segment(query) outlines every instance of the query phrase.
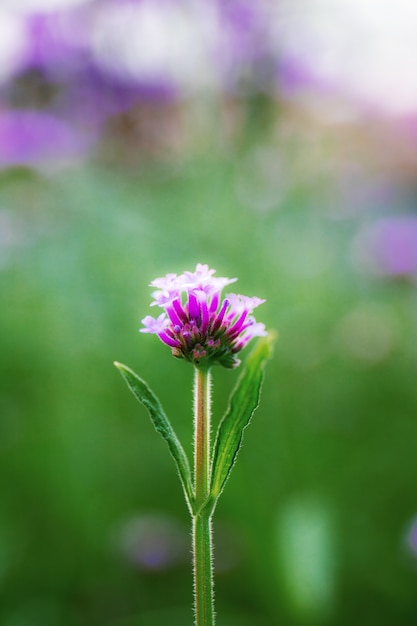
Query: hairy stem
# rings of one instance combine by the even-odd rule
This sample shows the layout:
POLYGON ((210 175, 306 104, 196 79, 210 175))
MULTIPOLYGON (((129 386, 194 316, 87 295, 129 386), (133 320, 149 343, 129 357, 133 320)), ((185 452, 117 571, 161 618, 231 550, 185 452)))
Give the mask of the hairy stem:
POLYGON ((210 484, 210 410, 211 406, 210 393, 210 370, 195 368, 195 405, 194 426, 195 430, 194 453, 195 507, 193 517, 193 559, 195 626, 214 626, 214 608, 211 513, 204 505, 208 499, 210 484))

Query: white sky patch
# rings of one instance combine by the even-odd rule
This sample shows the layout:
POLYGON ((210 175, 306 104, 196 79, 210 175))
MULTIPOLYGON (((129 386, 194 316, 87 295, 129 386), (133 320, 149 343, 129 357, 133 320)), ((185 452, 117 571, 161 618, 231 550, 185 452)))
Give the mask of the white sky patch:
POLYGON ((313 75, 327 84, 336 86, 345 93, 395 114, 405 113, 417 110, 417 0, 287 0, 284 4, 276 5, 277 10, 274 16, 273 38, 277 49, 281 50, 285 58, 296 60, 309 69, 313 75))
POLYGON ((138 4, 130 3, 110 5, 101 9, 94 21, 92 35, 92 50, 97 63, 105 70, 127 80, 170 82, 183 87, 212 85, 215 80, 210 52, 217 36, 215 15, 206 4, 192 8, 188 5, 160 3, 146 0, 138 4), (205 8, 204 15, 200 12, 205 8))
POLYGON ((65 10, 91 2, 91 0, 1 0, 2 8, 7 9, 10 11, 29 14, 39 12, 50 12, 65 10))
POLYGON ((27 49, 25 25, 21 19, 6 12, 1 7, 0 12, 0 83, 11 77, 24 61, 27 49))

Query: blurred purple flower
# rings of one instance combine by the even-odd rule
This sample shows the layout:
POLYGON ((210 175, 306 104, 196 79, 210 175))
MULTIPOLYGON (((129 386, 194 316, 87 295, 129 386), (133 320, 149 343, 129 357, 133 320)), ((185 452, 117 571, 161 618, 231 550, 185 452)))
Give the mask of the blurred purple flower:
POLYGON ((47 113, 27 110, 0 114, 0 167, 5 167, 19 165, 35 165, 58 160, 79 157, 85 152, 89 145, 89 141, 79 133, 59 119, 47 113))
POLYGON ((408 215, 399 217, 385 218, 379 220, 359 234, 354 244, 354 256, 360 267, 377 275, 397 277, 406 276, 417 277, 417 216, 408 215))
POLYGON ((187 552, 187 534, 175 520, 167 516, 158 514, 149 514, 135 517, 128 520, 119 531, 118 543, 125 557, 135 566, 148 571, 159 571, 172 568, 185 559, 187 552))
POLYGON ((61 115, 66 118, 76 122, 79 126, 89 130, 93 138, 105 130, 107 121, 113 117, 134 111, 134 107, 139 103, 148 102, 151 106, 155 103, 170 103, 174 96, 169 87, 152 88, 147 86, 129 84, 121 82, 115 78, 104 74, 93 66, 88 66, 78 78, 67 86, 67 91, 57 106, 61 115))
MULTIPOLYGON (((24 107, 30 106, 35 96, 35 107, 39 93, 44 92, 49 110, 59 111, 61 115, 77 120, 93 128, 100 128, 102 122, 112 115, 127 111, 139 100, 168 100, 175 96, 172 81, 156 76, 149 76, 143 81, 139 75, 134 79, 122 71, 111 71, 101 63, 101 56, 97 52, 97 34, 102 16, 109 9, 119 10, 138 5, 131 0, 116 4, 107 0, 101 4, 93 3, 71 9, 29 14, 23 18, 25 38, 25 54, 15 78, 18 82, 18 95, 24 107)), ((102 44, 117 68, 122 65, 118 61, 119 50, 114 48, 114 42, 105 40, 102 44)), ((134 42, 126 38, 126 34, 117 29, 117 23, 113 35, 127 51, 134 42)), ((13 97, 14 92, 12 83, 6 90, 13 97)), ((132 54, 137 52, 135 47, 132 54)))
POLYGON ((217 0, 220 25, 220 43, 218 50, 217 63, 221 70, 222 88, 232 86, 244 95, 249 95, 260 91, 274 94, 276 90, 276 76, 278 65, 278 57, 274 40, 273 30, 271 26, 274 21, 273 8, 268 1, 261 0, 255 3, 250 0, 232 0, 226 3, 221 0, 217 0))
POLYGON ((283 54, 280 60, 277 73, 280 92, 285 96, 290 98, 305 95, 306 91, 323 95, 333 94, 337 91, 334 86, 324 79, 314 74, 304 60, 289 56, 283 54))
POLYGON ((403 537, 403 546, 410 557, 411 556, 417 563, 417 515, 414 515, 408 523, 404 530, 403 537))
POLYGON ((417 557, 417 517, 415 517, 410 526, 407 535, 407 543, 409 548, 413 555, 413 556, 417 557))
MULTIPOLYGON (((275 47, 272 40, 267 0, 255 4, 249 0, 232 0, 226 3, 216 0, 199 3, 171 0, 105 0, 56 6, 53 11, 29 11, 20 17, 23 61, 11 73, 11 77, 18 80, 18 92, 24 107, 34 104, 30 87, 47 90, 42 105, 96 127, 111 115, 126 111, 141 100, 171 100, 187 96, 195 90, 214 90, 233 89, 243 83, 247 92, 260 88, 268 88, 268 81, 275 81, 275 47)), ((6 90, 13 95, 13 80, 6 90)))
POLYGON ((84 22, 81 12, 67 12, 61 13, 57 12, 52 14, 37 14, 29 15, 27 19, 27 57, 26 64, 28 69, 40 69, 46 74, 60 81, 64 80, 67 76, 81 66, 85 60, 83 56, 87 50, 87 43, 84 22))

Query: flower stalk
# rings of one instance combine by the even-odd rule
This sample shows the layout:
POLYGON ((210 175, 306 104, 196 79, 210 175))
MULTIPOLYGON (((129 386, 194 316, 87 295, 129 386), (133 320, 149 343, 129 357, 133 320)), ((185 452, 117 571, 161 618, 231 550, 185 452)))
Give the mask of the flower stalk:
POLYGON ((195 508, 193 514, 193 526, 192 543, 194 586, 194 609, 196 626, 214 626, 214 597, 212 535, 212 511, 206 506, 210 493, 210 419, 211 415, 210 380, 210 369, 195 367, 195 402, 194 429, 195 433, 194 454, 195 508))
POLYGON ((211 374, 209 369, 201 368, 195 367, 194 410, 194 470, 195 492, 195 505, 196 511, 203 507, 209 494, 210 482, 210 475, 209 466, 210 458, 211 404, 210 390, 211 382, 211 374))

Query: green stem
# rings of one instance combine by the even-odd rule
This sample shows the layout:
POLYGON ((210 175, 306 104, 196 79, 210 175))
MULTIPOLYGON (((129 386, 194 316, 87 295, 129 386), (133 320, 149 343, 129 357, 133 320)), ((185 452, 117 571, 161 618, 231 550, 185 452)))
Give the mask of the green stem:
POLYGON ((210 370, 195 368, 195 419, 194 426, 195 430, 194 453, 195 505, 193 517, 193 555, 195 626, 214 626, 214 604, 213 581, 211 511, 204 506, 208 499, 210 484, 210 370))

